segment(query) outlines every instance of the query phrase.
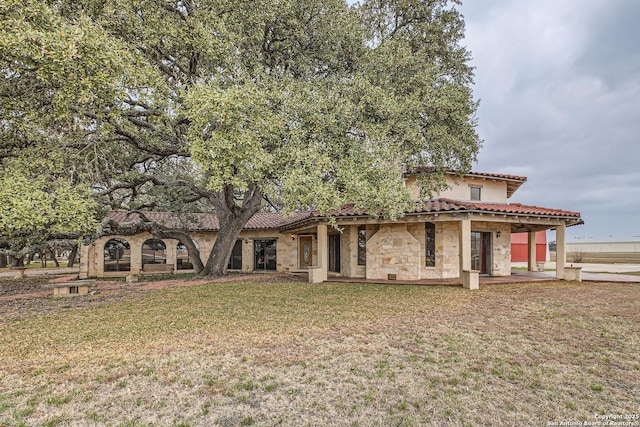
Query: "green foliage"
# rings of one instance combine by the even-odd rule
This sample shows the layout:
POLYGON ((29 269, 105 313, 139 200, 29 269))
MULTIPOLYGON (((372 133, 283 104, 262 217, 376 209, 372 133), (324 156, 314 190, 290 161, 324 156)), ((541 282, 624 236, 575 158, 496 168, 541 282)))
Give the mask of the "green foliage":
MULTIPOLYGON (((480 144, 475 128, 476 105, 471 94, 472 72, 467 51, 460 45, 465 25, 454 5, 445 0, 366 0, 352 7, 344 0, 220 0, 147 2, 140 0, 8 0, 0 5, 0 65, 6 74, 0 83, 0 163, 20 174, 35 155, 66 167, 64 172, 46 173, 48 182, 64 178, 73 188, 91 188, 105 208, 215 210, 221 220, 221 234, 239 228, 227 221, 244 221, 259 209, 262 197, 285 212, 308 207, 327 213, 350 201, 372 213, 395 218, 412 205, 403 185, 402 172, 417 166, 428 166, 440 173, 449 168, 465 173, 475 160, 480 144)), ((38 207, 25 223, 29 230, 45 224, 44 207, 53 203, 43 194, 19 195, 16 211, 32 204, 38 207)), ((82 217, 81 191, 50 185, 82 217)), ((421 180, 424 196, 442 187, 442 174, 421 180)), ((228 253, 228 248, 214 247, 214 253, 228 253)))
POLYGON ((6 239, 13 254, 25 254, 35 245, 40 244, 52 239, 62 239, 61 235, 76 235, 75 240, 94 231, 97 227, 95 203, 87 191, 62 180, 53 182, 42 176, 27 176, 12 168, 11 174, 5 173, 0 175, 0 235, 6 239))

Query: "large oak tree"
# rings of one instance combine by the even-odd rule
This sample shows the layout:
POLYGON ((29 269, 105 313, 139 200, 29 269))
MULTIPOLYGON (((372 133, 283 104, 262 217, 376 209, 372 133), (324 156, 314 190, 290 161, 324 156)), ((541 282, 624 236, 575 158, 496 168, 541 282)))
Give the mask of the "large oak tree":
MULTIPOLYGON (((352 7, 343 0, 86 0, 10 1, 1 6, 0 57, 5 78, 0 89, 14 100, 3 100, 2 156, 20 156, 24 148, 39 145, 64 152, 73 165, 75 185, 89 184, 106 208, 205 210, 215 212, 221 224, 218 237, 200 275, 224 275, 232 246, 245 223, 266 204, 287 212, 304 207, 327 213, 346 202, 393 219, 412 207, 402 183, 402 172, 417 166, 428 166, 441 173, 447 170, 468 171, 481 144, 475 131, 475 104, 470 88, 473 76, 468 53, 461 45, 465 24, 454 3, 444 0, 369 0, 352 7)), ((421 181, 425 197, 443 184, 442 175, 433 174, 421 181)), ((181 231, 156 229, 185 241, 190 237, 181 231)))

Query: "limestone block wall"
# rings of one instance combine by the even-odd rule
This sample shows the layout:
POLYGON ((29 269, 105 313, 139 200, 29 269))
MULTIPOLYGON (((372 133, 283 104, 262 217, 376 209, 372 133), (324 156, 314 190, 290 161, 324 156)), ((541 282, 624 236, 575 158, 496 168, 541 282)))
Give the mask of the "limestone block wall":
POLYGON ((355 273, 354 269, 357 264, 357 226, 350 225, 342 227, 341 244, 341 272, 344 277, 354 277, 355 273))
POLYGON ((395 274, 397 280, 420 280, 420 258, 421 243, 407 230, 407 224, 383 224, 379 229, 367 242, 367 256, 366 279, 388 279, 388 274, 395 274))
MULTIPOLYGON (((81 277, 100 277, 121 276, 138 273, 142 267, 142 246, 147 239, 155 238, 149 233, 145 232, 130 236, 121 236, 117 235, 101 237, 91 244, 81 248, 81 254, 80 273, 81 277), (104 246, 112 238, 119 238, 125 240, 129 243, 131 252, 130 271, 110 272, 104 272, 104 246)), ((292 239, 290 235, 281 234, 276 231, 242 231, 239 237, 243 243, 243 260, 242 267, 243 271, 252 271, 254 267, 254 240, 261 239, 273 239, 277 240, 276 246, 277 250, 276 261, 278 271, 287 271, 297 269, 297 239, 292 239)), ((206 263, 215 242, 217 233, 213 232, 196 232, 191 235, 199 247, 202 261, 206 263)), ((163 239, 167 248, 166 255, 166 263, 176 266, 177 250, 178 241, 173 239, 163 239)), ((185 273, 190 270, 180 270, 185 273)))
POLYGON ((487 232, 492 232, 491 241, 492 248, 491 257, 491 270, 490 274, 493 276, 509 276, 511 273, 511 241, 510 224, 497 222, 483 221, 472 221, 471 225, 472 231, 487 232), (500 231, 500 238, 496 235, 500 231))
POLYGON ((294 235, 293 239, 290 234, 282 234, 276 231, 266 230, 267 231, 251 230, 241 231, 239 238, 243 239, 243 270, 251 272, 254 268, 254 240, 269 240, 273 239, 277 240, 276 247, 276 259, 277 271, 285 271, 296 270, 298 265, 297 252, 298 240, 294 235))
POLYGON ((421 278, 427 279, 448 278, 455 278, 460 276, 459 263, 459 233, 458 222, 448 221, 436 221, 432 223, 435 225, 436 240, 435 245, 435 267, 426 267, 426 256, 424 247, 425 241, 425 234, 424 224, 416 224, 412 233, 421 243, 420 261, 421 271, 421 278))

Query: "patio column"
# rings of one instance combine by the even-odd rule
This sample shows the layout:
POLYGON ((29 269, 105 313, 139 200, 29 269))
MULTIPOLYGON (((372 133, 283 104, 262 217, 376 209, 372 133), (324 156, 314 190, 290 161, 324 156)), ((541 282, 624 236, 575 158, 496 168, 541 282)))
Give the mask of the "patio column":
POLYGON ((328 276, 328 239, 327 224, 319 224, 317 227, 317 257, 318 265, 310 268, 309 271, 309 283, 320 283, 326 281, 328 276))
POLYGON ((133 275, 139 274, 142 268, 142 247, 147 238, 147 235, 137 236, 132 236, 128 241, 130 245, 130 252, 131 256, 130 263, 130 274, 133 275))
POLYGON ((171 239, 166 239, 164 240, 166 247, 166 265, 173 265, 174 269, 177 269, 177 247, 178 241, 171 239))
POLYGON ((459 234, 460 244, 459 248, 460 254, 460 269, 461 273, 464 271, 471 271, 471 221, 467 219, 459 221, 459 234))
POLYGON ((465 289, 470 289, 472 290, 479 289, 479 272, 477 271, 471 270, 472 266, 471 253, 471 221, 467 219, 460 221, 459 226, 460 252, 460 277, 462 284, 465 289))
POLYGON ((90 247, 89 245, 81 245, 80 248, 79 276, 79 279, 86 279, 90 276, 90 271, 89 267, 90 257, 89 253, 90 247))
POLYGON ((528 234, 528 271, 536 271, 536 231, 529 231, 528 234))
POLYGON ((556 279, 564 279, 565 274, 566 254, 566 227, 563 223, 563 225, 559 225, 556 229, 556 279))

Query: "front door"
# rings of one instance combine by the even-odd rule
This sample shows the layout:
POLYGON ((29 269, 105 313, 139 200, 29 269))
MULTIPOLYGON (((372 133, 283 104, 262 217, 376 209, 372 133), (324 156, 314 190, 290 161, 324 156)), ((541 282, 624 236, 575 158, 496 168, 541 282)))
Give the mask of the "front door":
POLYGON ((304 269, 309 268, 312 264, 312 246, 313 236, 299 236, 299 268, 304 269))
POLYGON ((491 232, 471 232, 471 254, 472 264, 471 266, 472 270, 478 270, 482 274, 490 274, 491 272, 490 268, 491 262, 491 232))
POLYGON ((329 253, 329 271, 336 272, 340 272, 340 235, 328 235, 329 253))

